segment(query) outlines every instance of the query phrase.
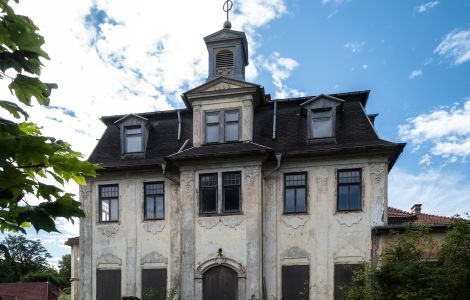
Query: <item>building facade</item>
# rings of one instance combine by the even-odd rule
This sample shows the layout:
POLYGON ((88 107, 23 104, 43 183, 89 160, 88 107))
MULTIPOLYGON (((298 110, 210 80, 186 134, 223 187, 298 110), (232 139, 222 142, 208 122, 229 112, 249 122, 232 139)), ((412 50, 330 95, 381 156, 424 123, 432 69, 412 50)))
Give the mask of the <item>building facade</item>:
POLYGON ((380 139, 374 127, 375 115, 368 115, 365 110, 370 91, 363 91, 287 99, 272 100, 262 86, 245 81, 245 68, 248 64, 248 49, 245 33, 231 30, 230 22, 226 22, 223 29, 204 38, 209 54, 209 72, 207 82, 183 94, 185 109, 105 117, 101 118, 107 128, 88 161, 102 165, 99 177, 87 179, 87 185, 80 188, 80 200, 87 217, 80 222, 79 299, 119 299, 125 295, 146 299, 163 299, 168 294, 174 294, 174 299, 289 299, 342 299, 340 285, 355 266, 371 260, 373 227, 387 225, 387 176, 405 145, 380 139))

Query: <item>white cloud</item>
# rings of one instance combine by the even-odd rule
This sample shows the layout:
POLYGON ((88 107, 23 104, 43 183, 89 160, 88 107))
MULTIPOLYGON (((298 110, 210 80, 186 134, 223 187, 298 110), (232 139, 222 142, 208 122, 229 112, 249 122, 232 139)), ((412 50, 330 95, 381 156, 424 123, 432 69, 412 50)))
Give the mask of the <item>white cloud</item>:
POLYGON ((321 0, 321 2, 323 5, 327 4, 331 4, 338 5, 351 1, 349 0, 321 0))
POLYGON ((344 45, 345 48, 350 50, 353 53, 357 53, 361 52, 365 44, 365 42, 349 42, 344 45))
POLYGON ((414 145, 431 144, 431 154, 448 159, 448 162, 455 162, 457 157, 465 158, 470 156, 470 100, 467 100, 462 106, 456 105, 449 108, 441 108, 426 114, 422 114, 414 118, 409 119, 406 124, 399 126, 399 134, 402 140, 409 141, 414 145))
POLYGON ((463 175, 441 170, 428 170, 415 174, 396 168, 390 173, 389 180, 389 206, 409 211, 413 204, 419 203, 423 204, 423 212, 428 213, 447 216, 452 216, 456 214, 462 215, 466 212, 470 212, 470 185, 468 185, 469 178, 463 175))
POLYGON ((421 159, 418 164, 421 165, 423 165, 430 166, 432 162, 431 161, 431 157, 427 152, 421 159))
POLYGON ((416 69, 414 70, 410 73, 409 78, 410 80, 415 78, 421 76, 423 73, 422 69, 416 69))
POLYGON ((363 64, 365 65, 362 65, 362 67, 364 70, 368 69, 368 65, 367 64, 363 64))
MULTIPOLYGON (((68 141, 73 147, 88 157, 105 127, 98 118, 104 115, 122 114, 169 109, 182 104, 179 98, 181 92, 204 82, 207 75, 207 51, 202 37, 221 29, 225 18, 220 0, 196 1, 157 1, 135 0, 131 5, 125 1, 97 0, 65 1, 57 0, 23 1, 18 4, 13 4, 17 13, 29 16, 38 26, 46 40, 45 49, 52 59, 46 62, 41 77, 44 81, 58 83, 59 89, 53 91, 50 109, 36 105, 29 109, 31 120, 43 126, 43 133, 68 141)), ((248 80, 255 80, 257 73, 255 57, 259 38, 258 29, 286 13, 287 9, 284 0, 239 0, 231 17, 233 29, 245 31, 249 42, 250 64, 246 71, 248 80)), ((65 238, 78 234, 78 226, 59 221, 58 229, 65 232, 60 239, 54 234, 40 233, 40 238, 45 241, 52 236, 61 248, 65 238)), ((6 80, 0 80, 0 99, 11 99, 6 80)), ((77 186, 68 184, 65 190, 77 193, 77 186)), ((289 65, 288 60, 281 63, 289 65)))
POLYGON ((439 1, 429 1, 429 2, 422 4, 416 7, 416 11, 419 13, 423 13, 433 8, 439 4, 439 1))
POLYGON ((454 64, 458 65, 466 62, 470 60, 470 30, 463 30, 459 31, 455 30, 446 35, 439 44, 433 52, 452 60, 454 64))
POLYGON ((291 74, 293 70, 299 66, 298 62, 291 58, 281 57, 279 53, 275 52, 270 56, 266 59, 260 56, 258 59, 262 67, 266 70, 270 72, 272 77, 273 83, 276 88, 275 98, 281 99, 283 98, 304 96, 304 94, 296 89, 289 88, 284 82, 291 74))

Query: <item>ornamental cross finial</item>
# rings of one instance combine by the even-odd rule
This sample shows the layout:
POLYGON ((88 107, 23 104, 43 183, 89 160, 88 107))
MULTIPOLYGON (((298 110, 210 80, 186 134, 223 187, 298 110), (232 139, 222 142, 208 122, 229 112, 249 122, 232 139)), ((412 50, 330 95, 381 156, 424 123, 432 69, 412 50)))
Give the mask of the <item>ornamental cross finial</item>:
POLYGON ((230 11, 233 7, 233 2, 230 0, 226 0, 223 6, 224 13, 225 11, 227 15, 227 21, 229 21, 229 13, 230 11))

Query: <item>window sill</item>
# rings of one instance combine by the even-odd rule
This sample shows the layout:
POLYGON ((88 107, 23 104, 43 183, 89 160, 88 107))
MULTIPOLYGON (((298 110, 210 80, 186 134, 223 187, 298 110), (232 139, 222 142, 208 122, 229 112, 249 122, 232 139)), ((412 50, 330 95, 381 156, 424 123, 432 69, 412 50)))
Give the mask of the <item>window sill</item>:
POLYGON ((99 221, 98 220, 97 225, 105 225, 110 224, 108 225, 114 224, 118 224, 120 223, 118 219, 117 221, 99 221))
POLYGON ((340 214, 355 213, 362 213, 364 212, 363 209, 351 209, 349 210, 338 210, 337 209, 336 214, 340 214))
POLYGON ((242 141, 240 140, 236 140, 234 141, 215 142, 205 143, 204 142, 203 146, 218 145, 229 144, 242 143, 242 141))
POLYGON ((283 212, 283 214, 281 215, 285 216, 300 215, 309 215, 309 212, 307 211, 303 212, 283 212))
POLYGON ((149 222, 164 221, 165 221, 165 218, 160 218, 162 219, 144 219, 143 221, 144 223, 149 222))
POLYGON ((230 216, 234 216, 243 215, 243 212, 226 212, 222 213, 199 213, 199 217, 213 217, 230 216))
POLYGON ((144 158, 145 156, 145 152, 132 152, 128 153, 124 153, 121 155, 121 159, 133 159, 144 158))
POLYGON ((325 137, 323 138, 310 138, 307 140, 307 144, 336 144, 337 142, 335 137, 325 137))

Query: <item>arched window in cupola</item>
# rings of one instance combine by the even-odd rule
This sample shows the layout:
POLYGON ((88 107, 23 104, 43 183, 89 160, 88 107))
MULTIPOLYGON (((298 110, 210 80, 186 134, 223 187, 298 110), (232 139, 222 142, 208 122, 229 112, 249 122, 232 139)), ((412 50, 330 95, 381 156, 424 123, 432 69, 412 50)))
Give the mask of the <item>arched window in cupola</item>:
POLYGON ((222 50, 217 51, 215 61, 216 59, 216 72, 218 76, 221 76, 230 75, 234 73, 234 55, 232 50, 228 49, 222 49, 222 50))

